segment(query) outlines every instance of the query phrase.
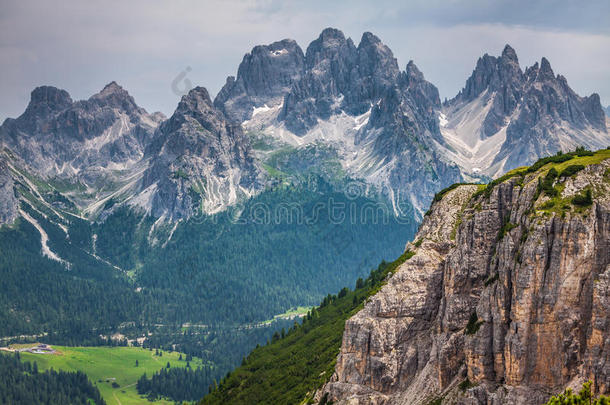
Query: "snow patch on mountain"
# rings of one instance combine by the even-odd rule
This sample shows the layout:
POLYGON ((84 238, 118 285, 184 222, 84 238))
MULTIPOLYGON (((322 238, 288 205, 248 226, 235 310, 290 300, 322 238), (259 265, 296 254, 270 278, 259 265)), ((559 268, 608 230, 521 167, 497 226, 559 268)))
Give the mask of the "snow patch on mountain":
POLYGON ((445 107, 439 114, 439 127, 445 143, 443 144, 437 142, 437 146, 441 151, 461 168, 463 174, 476 176, 483 175, 494 177, 502 173, 502 167, 498 164, 493 164, 496 157, 500 151, 502 145, 506 139, 506 131, 511 119, 506 120, 504 125, 494 134, 490 136, 485 136, 482 129, 483 122, 493 104, 495 94, 490 94, 486 90, 471 102, 445 107))

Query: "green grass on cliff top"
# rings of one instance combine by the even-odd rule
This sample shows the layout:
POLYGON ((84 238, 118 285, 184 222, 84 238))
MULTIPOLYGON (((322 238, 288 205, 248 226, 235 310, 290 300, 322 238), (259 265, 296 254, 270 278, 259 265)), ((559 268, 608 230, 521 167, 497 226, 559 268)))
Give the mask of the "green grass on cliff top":
POLYGON ((554 155, 540 159, 529 167, 521 167, 513 169, 502 176, 488 183, 486 187, 473 194, 472 198, 475 199, 482 195, 488 197, 495 186, 514 177, 523 176, 532 173, 536 173, 534 180, 540 176, 545 175, 551 168, 555 168, 560 174, 567 166, 578 165, 587 166, 600 163, 605 160, 610 158, 610 148, 592 152, 582 149, 578 149, 572 152, 554 155))

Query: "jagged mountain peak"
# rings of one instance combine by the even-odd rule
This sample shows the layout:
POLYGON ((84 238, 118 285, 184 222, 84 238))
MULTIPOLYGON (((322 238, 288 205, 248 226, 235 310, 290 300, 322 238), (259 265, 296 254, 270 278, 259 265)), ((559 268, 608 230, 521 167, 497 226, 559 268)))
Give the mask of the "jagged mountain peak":
POLYGON ((410 60, 407 65, 405 71, 408 77, 413 79, 416 80, 424 80, 424 76, 423 74, 416 65, 413 60, 410 60))
POLYGON ((362 34, 361 40, 359 46, 360 47, 361 46, 374 45, 381 44, 382 42, 379 37, 372 33, 367 31, 362 34))
POLYGON ((321 33, 318 38, 311 42, 307 48, 305 55, 306 61, 306 66, 311 69, 315 67, 317 64, 326 60, 349 59, 355 58, 356 49, 351 38, 346 38, 342 31, 334 28, 326 28, 321 33))
POLYGON ((52 113, 64 110, 72 105, 73 101, 68 92, 65 90, 52 86, 45 86, 36 87, 31 93, 30 101, 25 111, 24 115, 28 117, 32 117, 32 115, 40 115, 45 116, 52 113))
POLYGON ((250 52, 245 54, 238 69, 237 77, 229 76, 225 84, 214 100, 214 105, 228 116, 231 120, 239 122, 250 119, 255 108, 278 105, 282 102, 283 97, 290 89, 293 83, 301 77, 304 69, 304 61, 305 57, 299 45, 293 39, 286 39, 266 45, 257 45, 250 52))
POLYGON ((550 63, 546 57, 542 57, 540 65, 539 73, 538 78, 541 79, 551 79, 551 80, 555 78, 555 75, 552 68, 550 63))
POLYGON ((515 49, 508 44, 506 44, 502 52, 502 58, 514 61, 518 63, 518 58, 515 49))
POLYGON ((126 90, 121 86, 114 81, 112 81, 103 87, 101 91, 91 96, 90 99, 97 99, 101 100, 106 99, 120 99, 131 98, 127 90, 126 90))
POLYGON ((471 75, 468 79, 465 86, 454 100, 473 100, 486 90, 493 91, 506 91, 501 89, 506 86, 514 88, 519 85, 523 78, 523 73, 520 68, 516 52, 511 46, 507 44, 499 57, 492 56, 486 53, 478 59, 476 66, 471 75))
POLYGON ((187 94, 182 97, 176 109, 170 118, 161 125, 164 132, 168 133, 176 130, 191 118, 197 120, 200 124, 204 123, 208 128, 211 122, 224 122, 225 117, 222 112, 215 108, 208 91, 205 87, 197 86, 189 91, 187 94))
POLYGON ((106 95, 112 93, 124 91, 123 87, 119 85, 116 81, 112 81, 105 86, 104 87, 100 93, 102 95, 106 95))
POLYGON ((91 96, 88 101, 99 105, 103 107, 106 106, 124 111, 131 116, 135 117, 136 114, 146 114, 145 110, 137 105, 134 98, 129 94, 130 93, 114 81, 112 81, 105 86, 101 91, 91 96))
POLYGON ((376 36, 369 32, 365 32, 357 49, 358 53, 358 66, 362 75, 372 75, 377 73, 389 79, 395 79, 399 72, 398 63, 391 50, 376 36))
POLYGON ((270 52, 272 56, 280 56, 290 51, 295 50, 300 48, 297 42, 293 39, 286 38, 279 41, 273 42, 267 45, 257 45, 252 48, 251 52, 247 53, 244 58, 263 53, 270 52), (280 52, 285 51, 287 52, 280 52))
POLYGON ((244 196, 248 196, 261 189, 262 183, 261 172, 255 161, 249 139, 243 132, 240 125, 227 119, 224 113, 213 105, 206 87, 196 87, 181 99, 174 114, 159 127, 150 146, 145 152, 151 163, 144 173, 139 187, 140 193, 132 199, 130 203, 144 208, 155 216, 174 220, 186 218, 201 212, 211 213, 225 208, 244 196))
POLYGON ((68 92, 67 91, 53 86, 44 85, 35 88, 31 93, 30 104, 38 104, 42 103, 49 104, 54 104, 58 103, 63 104, 70 104, 73 102, 68 92))
POLYGON ((178 109, 184 108, 188 107, 190 109, 198 109, 202 106, 212 107, 212 101, 208 91, 205 87, 197 86, 189 91, 187 94, 182 97, 178 107, 178 109))
POLYGON ((513 168, 531 163, 542 155, 553 154, 560 150, 569 151, 580 145, 593 149, 603 147, 610 141, 598 96, 580 97, 569 86, 565 77, 555 75, 547 58, 543 57, 540 61, 522 71, 515 51, 507 44, 499 58, 486 54, 478 60, 475 68, 462 91, 445 105, 441 117, 441 131, 446 142, 450 147, 447 154, 470 173, 482 172, 488 175, 496 176, 513 168))
POLYGON ((346 41, 346 38, 344 34, 341 30, 331 27, 327 27, 321 32, 317 40, 323 45, 328 47, 337 44, 339 44, 346 41))

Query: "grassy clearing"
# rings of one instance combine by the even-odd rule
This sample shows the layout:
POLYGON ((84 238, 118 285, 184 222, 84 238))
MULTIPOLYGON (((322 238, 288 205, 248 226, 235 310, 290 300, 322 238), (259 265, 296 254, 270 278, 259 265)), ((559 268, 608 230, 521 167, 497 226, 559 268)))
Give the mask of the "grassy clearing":
POLYGON ((281 314, 276 315, 275 314, 274 319, 283 318, 283 319, 292 318, 299 316, 303 316, 307 314, 307 312, 311 310, 313 308, 311 307, 299 306, 295 308, 292 308, 281 314))
POLYGON ((591 192, 589 187, 582 196, 580 195, 576 196, 576 202, 574 197, 566 198, 562 197, 564 186, 561 178, 570 176, 570 170, 575 174, 583 168, 587 166, 600 163, 605 160, 610 158, 610 149, 606 149, 595 152, 592 156, 585 156, 575 157, 567 161, 559 163, 549 163, 542 167, 536 179, 543 179, 549 176, 550 172, 558 173, 559 179, 556 183, 554 178, 551 184, 554 193, 547 193, 549 199, 536 207, 537 210, 547 214, 554 213, 558 215, 565 215, 565 212, 570 211, 581 214, 587 212, 588 204, 578 204, 579 198, 584 198, 587 192, 591 192))
POLYGON ((588 166, 594 164, 598 164, 604 160, 610 158, 610 149, 604 149, 596 152, 591 156, 586 156, 574 157, 573 159, 560 163, 556 164, 552 164, 545 166, 545 169, 549 169, 554 166, 556 170, 561 173, 566 167, 573 165, 579 165, 588 166))
MULTIPOLYGON (((169 361, 171 367, 186 367, 186 361, 178 360, 180 353, 174 352, 163 352, 162 356, 155 356, 155 351, 133 347, 76 347, 52 346, 61 354, 53 355, 39 355, 28 353, 20 353, 23 361, 36 362, 40 370, 50 369, 70 371, 83 371, 99 390, 105 401, 110 405, 142 404, 148 401, 138 395, 135 384, 140 377, 145 373, 150 376, 155 372, 165 367, 169 361), (113 381, 119 385, 118 389, 113 387, 113 381), (139 363, 136 368, 136 359, 139 363)), ((194 369, 201 364, 201 360, 193 359, 190 363, 194 369)), ((174 402, 161 400, 153 402, 157 404, 170 404, 174 402)), ((187 356, 182 354, 183 360, 187 356)))
POLYGON ((271 177, 275 178, 282 181, 288 176, 287 174, 267 164, 263 164, 263 167, 271 177))

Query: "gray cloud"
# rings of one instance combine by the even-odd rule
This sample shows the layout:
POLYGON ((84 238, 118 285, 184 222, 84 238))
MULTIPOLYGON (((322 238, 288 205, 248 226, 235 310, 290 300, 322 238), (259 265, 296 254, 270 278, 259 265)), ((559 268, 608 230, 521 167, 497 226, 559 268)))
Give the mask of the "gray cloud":
POLYGON ((158 110, 170 115, 179 100, 170 87, 172 80, 189 65, 192 69, 187 76, 193 84, 206 86, 212 94, 217 92, 228 75, 234 75, 243 55, 255 45, 285 38, 295 38, 304 49, 327 25, 341 29, 357 43, 364 31, 372 31, 391 47, 402 66, 413 58, 427 78, 439 87, 442 96, 452 97, 462 86, 482 53, 499 54, 506 42, 516 47, 523 68, 544 56, 550 60, 556 73, 564 74, 573 88, 580 94, 600 93, 603 103, 610 104, 610 17, 610 3, 606 1, 469 1, 313 1, 307 2, 268 0, 228 1, 181 1, 163 2, 158 0, 112 1, 101 3, 67 0, 62 2, 25 0, 17 1, 0 0, 0 119, 21 114, 29 99, 29 93, 36 85, 49 84, 67 89, 74 98, 86 98, 114 79, 135 97, 138 103, 151 111, 158 110))

